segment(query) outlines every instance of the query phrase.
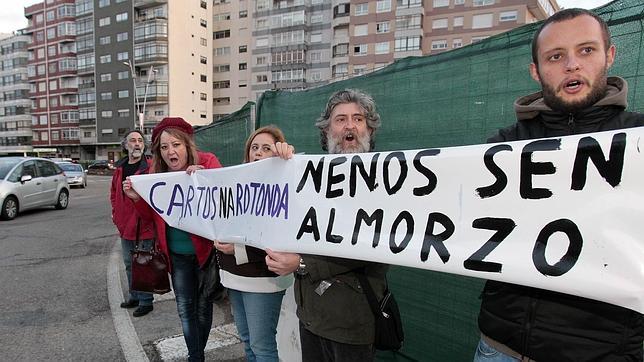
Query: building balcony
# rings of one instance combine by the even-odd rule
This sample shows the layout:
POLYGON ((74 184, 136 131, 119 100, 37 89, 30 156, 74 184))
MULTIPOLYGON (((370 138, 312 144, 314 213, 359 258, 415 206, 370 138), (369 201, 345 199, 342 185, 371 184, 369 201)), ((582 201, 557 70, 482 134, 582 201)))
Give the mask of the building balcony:
POLYGON ((347 26, 350 24, 350 16, 346 15, 340 15, 334 18, 332 22, 332 26, 334 27, 347 26))
POLYGON ((152 7, 164 4, 167 4, 167 0, 134 0, 133 3, 134 7, 139 9, 152 7))
POLYGON ((80 128, 93 127, 97 126, 96 125, 96 119, 94 118, 90 118, 92 119, 79 119, 78 124, 80 128))
POLYGON ((34 148, 30 145, 12 145, 10 146, 0 146, 0 154, 5 153, 5 154, 12 153, 25 153, 32 152, 34 148))
POLYGON ((4 131, 0 130, 0 138, 7 137, 31 137, 32 135, 32 131, 31 127, 23 127, 18 129, 12 130, 6 130, 4 131))
POLYGON ((97 143, 97 139, 94 135, 94 137, 84 137, 81 135, 80 134, 79 140, 81 145, 94 145, 97 143))

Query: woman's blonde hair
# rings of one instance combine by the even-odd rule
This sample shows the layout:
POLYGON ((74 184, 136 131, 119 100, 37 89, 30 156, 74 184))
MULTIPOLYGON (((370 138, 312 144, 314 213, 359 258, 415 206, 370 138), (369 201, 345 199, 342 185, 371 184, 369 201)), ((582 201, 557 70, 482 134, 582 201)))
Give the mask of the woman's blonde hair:
POLYGON ((273 125, 267 125, 256 130, 250 135, 246 142, 245 147, 243 162, 246 163, 250 161, 250 149, 253 139, 258 135, 264 133, 270 134, 273 138, 275 142, 286 142, 285 137, 283 133, 277 126, 273 125))

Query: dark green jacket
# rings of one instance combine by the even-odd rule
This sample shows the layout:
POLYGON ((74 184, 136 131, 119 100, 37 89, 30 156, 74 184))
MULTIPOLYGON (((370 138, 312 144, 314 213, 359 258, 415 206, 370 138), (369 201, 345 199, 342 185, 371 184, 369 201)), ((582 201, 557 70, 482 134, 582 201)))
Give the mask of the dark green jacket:
POLYGON ((363 261, 331 257, 308 255, 302 255, 308 274, 296 277, 295 288, 295 297, 297 304, 297 316, 306 329, 316 335, 338 342, 349 344, 372 344, 374 339, 374 318, 362 288, 356 276, 357 272, 363 268, 371 285, 377 295, 378 301, 382 299, 386 286, 386 275, 389 265, 363 261), (332 284, 321 296, 315 290, 323 280, 328 280, 332 284))

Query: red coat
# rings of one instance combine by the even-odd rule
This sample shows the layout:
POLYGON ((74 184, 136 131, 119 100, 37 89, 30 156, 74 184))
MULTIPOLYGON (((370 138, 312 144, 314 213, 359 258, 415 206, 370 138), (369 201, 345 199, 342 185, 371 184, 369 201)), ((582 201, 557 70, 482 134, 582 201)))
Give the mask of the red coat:
MULTIPOLYGON (((152 239, 155 234, 152 222, 148 220, 141 219, 136 212, 134 208, 134 202, 123 193, 122 185, 123 165, 128 161, 127 157, 117 162, 117 166, 113 174, 111 185, 110 198, 112 210, 112 220, 119 232, 120 237, 127 240, 136 240, 137 222, 139 222, 139 240, 152 239)), ((143 157, 135 174, 144 174, 148 172, 148 163, 145 157, 143 157)))
MULTIPOLYGON (((157 243, 158 247, 166 256, 170 264, 171 260, 168 247, 166 233, 166 224, 162 217, 157 213, 142 199, 134 203, 136 210, 143 219, 152 220, 156 229, 157 243)), ((194 247, 199 265, 203 267, 209 256, 213 248, 213 241, 194 234, 190 234, 191 239, 194 247)), ((212 153, 198 152, 200 165, 207 169, 213 169, 222 167, 216 156, 212 153)), ((171 271, 171 265, 168 270, 171 271)))

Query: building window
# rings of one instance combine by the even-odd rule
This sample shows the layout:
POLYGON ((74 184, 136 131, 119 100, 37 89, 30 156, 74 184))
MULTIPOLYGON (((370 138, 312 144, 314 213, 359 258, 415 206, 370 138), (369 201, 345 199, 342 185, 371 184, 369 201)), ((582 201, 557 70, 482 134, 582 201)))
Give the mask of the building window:
POLYGON ((344 16, 348 16, 350 13, 350 4, 339 4, 333 8, 333 13, 334 11, 333 17, 335 18, 344 16))
POLYGON ((239 18, 247 18, 248 14, 247 10, 243 10, 239 11, 239 18))
POLYGON ((413 15, 398 16, 396 19, 396 30, 421 29, 422 15, 418 14, 413 15))
POLYGON ((385 54, 389 53, 389 42, 381 42, 375 44, 375 54, 385 54))
POLYGON ((495 0, 473 0, 473 6, 482 6, 493 5, 495 2, 495 0))
POLYGON ((478 14, 473 16, 472 19, 472 29, 489 28, 493 26, 493 14, 489 13, 487 14, 478 14))
POLYGON ((263 74, 265 75, 257 75, 256 78, 256 83, 264 83, 268 81, 267 79, 267 75, 263 74))
POLYGON ((456 27, 462 27, 463 25, 464 17, 462 16, 455 16, 453 20, 453 26, 456 27))
POLYGON ((447 49, 447 40, 434 40, 436 41, 432 41, 431 48, 433 50, 438 50, 447 49))
POLYGON ((460 38, 454 38, 452 42, 452 48, 458 48, 462 47, 462 39, 460 38))
POLYGON ((433 6, 434 8, 441 7, 445 7, 449 6, 449 0, 433 0, 433 6))
POLYGON ((362 24, 360 25, 355 25, 354 28, 354 36, 363 36, 368 34, 368 24, 362 24))
POLYGON ((102 92, 100 95, 101 100, 105 101, 106 100, 111 100, 112 98, 112 93, 110 92, 102 92))
POLYGON ((110 17, 99 18, 99 27, 101 27, 110 25, 110 17))
POLYGON ((123 33, 118 33, 116 37, 117 42, 125 41, 128 40, 129 37, 128 32, 121 32, 123 33))
POLYGON ((409 37, 396 38, 395 43, 395 51, 403 51, 420 50, 420 40, 421 40, 420 36, 413 36, 409 37))
POLYGON ((422 6, 422 0, 398 0, 397 3, 397 8, 407 8, 418 7, 422 6))
POLYGON ((128 13, 126 12, 121 13, 117 14, 115 18, 116 22, 120 22, 127 21, 128 17, 128 13))
POLYGON ((464 0, 454 0, 454 5, 464 5, 464 0))
POLYGON ((239 70, 246 70, 247 68, 247 63, 239 63, 239 70))
POLYGON ((100 78, 101 82, 106 82, 111 81, 111 73, 102 73, 104 74, 100 74, 100 78))
POLYGON ((354 15, 356 16, 367 15, 368 13, 368 3, 361 3, 355 5, 354 15))
POLYGON ((230 65, 228 64, 221 64, 219 65, 215 65, 213 68, 213 72, 217 73, 221 73, 230 71, 230 65))
POLYGON ((268 59, 264 56, 258 56, 255 61, 255 64, 258 65, 265 65, 266 63, 266 59, 268 59))
POLYGON ((104 37, 100 37, 99 40, 100 45, 105 45, 110 44, 111 40, 111 37, 109 36, 102 36, 104 37))
POLYGON ((218 98, 214 98, 214 103, 217 105, 229 105, 230 103, 230 97, 220 97, 218 98))
POLYGON ((387 12, 391 11, 391 0, 378 0, 377 3, 376 8, 376 12, 379 13, 383 12, 387 12))
POLYGON ((354 55, 358 56, 359 55, 366 55, 368 47, 367 44, 359 44, 354 46, 354 55))
POLYGON ((116 112, 118 113, 118 117, 122 118, 126 118, 130 116, 130 110, 128 109, 120 109, 116 112))
POLYGON ((207 21, 204 19, 200 19, 200 24, 201 26, 206 28, 207 26, 207 21))
POLYGON ((205 0, 201 0, 200 2, 200 6, 204 9, 207 9, 207 1, 205 0))
POLYGON ((129 90, 119 90, 118 93, 118 98, 125 98, 129 97, 129 90))
POLYGON ((268 38, 264 37, 260 38, 256 38, 256 47, 267 47, 268 45, 268 38))
POLYGON ((99 57, 100 62, 101 64, 110 63, 111 61, 111 55, 107 54, 109 55, 104 55, 99 57))
POLYGON ((312 33, 311 36, 311 43, 318 43, 322 42, 322 33, 320 32, 316 32, 318 33, 312 33))
POLYGON ((203 82, 207 82, 207 76, 202 74, 200 76, 200 81, 203 82))
POLYGON ((221 47, 219 48, 215 48, 214 55, 217 56, 229 55, 230 53, 230 47, 221 47))
POLYGON ((129 59, 129 55, 128 52, 121 52, 117 53, 117 59, 120 61, 124 61, 129 59))
POLYGON ((247 45, 240 45, 238 49, 238 53, 246 53, 247 51, 247 45))
POLYGON ((514 11, 509 11, 501 12, 499 16, 499 20, 500 22, 511 21, 515 21, 517 20, 518 14, 516 10, 512 10, 514 11))
POLYGON ((129 78, 129 71, 119 71, 117 75, 118 80, 127 79, 129 78))
POLYGON ((101 117, 104 118, 112 118, 112 111, 102 111, 101 113, 101 117))
POLYGON ((218 31, 214 32, 214 39, 230 38, 230 30, 221 30, 223 31, 218 31))
POLYGON ((105 7, 110 5, 110 0, 99 0, 98 5, 99 8, 105 7))
POLYGON ((205 93, 200 93, 200 100, 205 101, 207 100, 207 94, 205 93))
POLYGON ((376 26, 377 33, 385 33, 389 32, 389 22, 379 22, 381 23, 377 23, 376 26))
POLYGON ((353 74, 354 76, 358 76, 364 74, 366 69, 366 65, 354 65, 353 68, 353 74))
POLYGON ((204 56, 200 56, 200 63, 203 64, 207 64, 207 58, 204 56))
POLYGON ((322 23, 323 21, 323 15, 319 14, 315 15, 312 15, 311 18, 311 24, 315 24, 322 23))
POLYGON ((473 44, 488 38, 488 36, 475 36, 477 37, 472 37, 471 42, 473 44))
POLYGON ((218 13, 220 14, 216 14, 212 17, 215 22, 220 21, 230 20, 230 13, 218 13))
POLYGON ((437 19, 433 20, 432 24, 432 28, 435 29, 440 29, 447 28, 448 26, 448 20, 447 18, 443 18, 441 19, 437 19))
POLYGON ((213 89, 223 89, 230 88, 230 81, 228 80, 225 80, 221 81, 214 81, 213 84, 213 89))

